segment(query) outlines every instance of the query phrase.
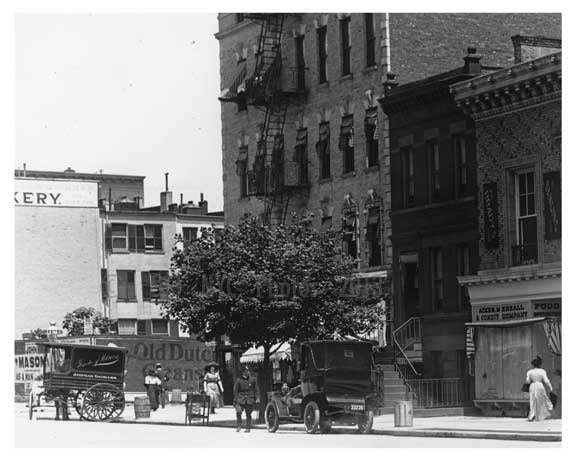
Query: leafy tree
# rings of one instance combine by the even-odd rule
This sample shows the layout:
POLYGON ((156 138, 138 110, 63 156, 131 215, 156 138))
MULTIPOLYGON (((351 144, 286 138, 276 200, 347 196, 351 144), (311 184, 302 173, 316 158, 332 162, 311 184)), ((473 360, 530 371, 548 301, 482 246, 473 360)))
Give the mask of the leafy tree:
POLYGON ((175 248, 167 287, 168 298, 163 304, 164 316, 177 319, 189 331, 206 342, 225 335, 234 343, 246 346, 262 346, 264 350, 261 379, 260 416, 266 403, 266 393, 271 383, 271 367, 270 358, 274 345, 281 342, 332 338, 336 335, 357 335, 372 329, 378 320, 374 305, 379 299, 379 294, 353 285, 355 262, 341 254, 341 234, 332 230, 321 234, 306 221, 294 218, 291 223, 271 228, 264 225, 254 216, 245 216, 237 227, 228 226, 214 237, 213 229, 203 233, 197 240, 185 245, 181 241, 175 248))
POLYGON ((100 313, 95 311, 93 308, 81 307, 65 315, 62 325, 63 328, 67 330, 67 336, 80 336, 84 334, 84 320, 92 320, 93 329, 98 329, 102 333, 108 333, 110 330, 111 320, 100 313))
POLYGON ((48 339, 47 331, 41 328, 37 328, 30 331, 33 340, 44 340, 48 339))

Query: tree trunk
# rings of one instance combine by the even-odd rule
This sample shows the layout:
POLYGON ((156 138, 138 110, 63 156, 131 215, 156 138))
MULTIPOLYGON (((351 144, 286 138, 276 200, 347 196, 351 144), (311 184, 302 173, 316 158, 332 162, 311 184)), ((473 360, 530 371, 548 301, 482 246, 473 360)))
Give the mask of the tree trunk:
POLYGON ((260 395, 259 414, 259 422, 264 424, 264 417, 265 409, 267 402, 267 398, 268 392, 272 390, 272 373, 270 357, 270 350, 272 346, 264 345, 264 358, 259 375, 258 375, 260 395))

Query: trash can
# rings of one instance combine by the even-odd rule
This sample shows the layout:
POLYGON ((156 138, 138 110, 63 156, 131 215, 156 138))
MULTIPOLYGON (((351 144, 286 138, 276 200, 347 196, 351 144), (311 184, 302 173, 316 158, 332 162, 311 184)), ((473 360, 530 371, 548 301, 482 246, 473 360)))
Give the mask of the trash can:
POLYGON ((399 401, 395 403, 394 421, 395 427, 411 427, 413 424, 413 405, 412 401, 399 401))
POLYGON ((181 389, 173 389, 171 392, 171 403, 182 403, 182 393, 181 389))
POLYGON ((148 397, 135 397, 134 401, 135 419, 142 418, 150 418, 150 403, 148 397))

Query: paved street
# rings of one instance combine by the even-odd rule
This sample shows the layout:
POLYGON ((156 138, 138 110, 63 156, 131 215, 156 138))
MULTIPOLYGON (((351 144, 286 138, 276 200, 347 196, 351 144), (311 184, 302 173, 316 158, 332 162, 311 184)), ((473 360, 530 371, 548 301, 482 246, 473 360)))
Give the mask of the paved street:
POLYGON ((353 430, 341 429, 336 434, 318 435, 309 435, 303 432, 281 429, 276 434, 271 434, 261 429, 257 429, 248 434, 242 432, 237 434, 233 428, 193 426, 193 427, 161 425, 108 423, 96 423, 76 421, 65 422, 42 419, 28 420, 25 414, 17 414, 15 420, 15 447, 21 448, 64 447, 68 448, 111 447, 215 447, 222 448, 239 447, 254 448, 258 447, 271 448, 337 448, 341 447, 372 448, 408 447, 429 448, 460 448, 491 447, 500 448, 561 447, 561 442, 540 442, 446 438, 419 438, 382 435, 357 435, 353 430))

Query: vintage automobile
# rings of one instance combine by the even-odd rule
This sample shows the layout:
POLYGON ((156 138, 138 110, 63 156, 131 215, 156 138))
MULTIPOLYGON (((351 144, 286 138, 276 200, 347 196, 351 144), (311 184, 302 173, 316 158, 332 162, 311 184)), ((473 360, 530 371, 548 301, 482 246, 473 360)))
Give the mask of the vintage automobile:
POLYGON ((372 430, 376 397, 372 390, 371 377, 373 343, 361 341, 311 341, 301 344, 300 363, 300 372, 301 382, 299 386, 283 392, 271 392, 265 411, 265 421, 268 432, 276 432, 281 423, 292 422, 303 422, 308 433, 329 432, 333 424, 338 425, 357 425, 359 433, 367 434, 372 430))
POLYGON ((43 379, 39 390, 30 392, 29 401, 29 418, 33 417, 34 408, 41 406, 41 402, 53 402, 59 405, 64 403, 69 407, 73 407, 79 415, 81 419, 93 421, 103 421, 120 416, 124 409, 125 401, 123 389, 127 349, 119 347, 103 346, 50 342, 36 342, 44 350, 43 369, 43 379))

